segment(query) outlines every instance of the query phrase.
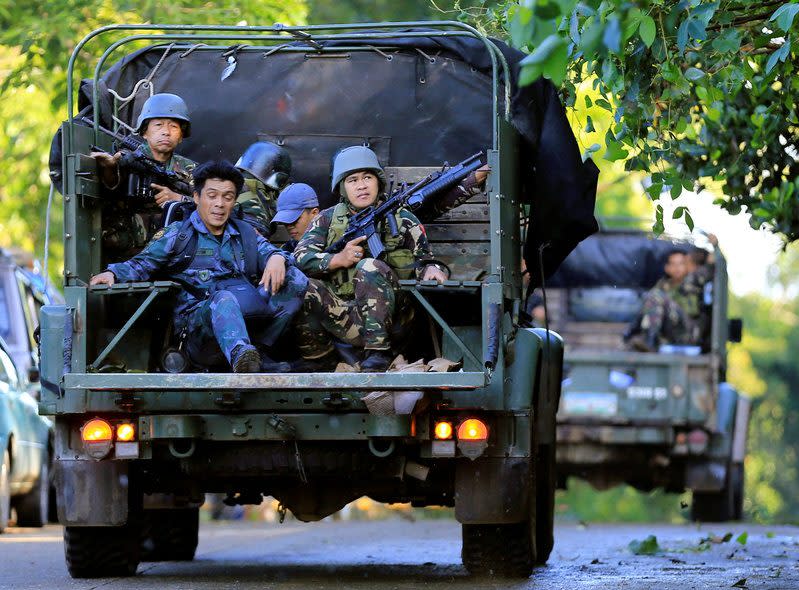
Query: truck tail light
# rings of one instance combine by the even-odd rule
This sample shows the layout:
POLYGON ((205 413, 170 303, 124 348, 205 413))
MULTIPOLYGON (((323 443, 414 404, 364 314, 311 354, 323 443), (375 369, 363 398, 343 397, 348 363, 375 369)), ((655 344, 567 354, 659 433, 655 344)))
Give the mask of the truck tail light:
POLYGON ((453 434, 453 427, 451 423, 447 421, 439 421, 435 423, 434 434, 436 440, 448 440, 452 438, 453 434))
POLYGON ((116 426, 116 440, 123 442, 130 442, 135 440, 136 431, 134 425, 130 423, 121 423, 116 426))
POLYGON ((478 419, 474 418, 471 418, 464 421, 459 425, 457 433, 459 441, 478 442, 483 442, 488 440, 488 428, 485 423, 478 419))
POLYGON ((88 455, 95 459, 101 459, 108 455, 112 445, 114 432, 112 426, 106 421, 102 419, 96 418, 85 423, 81 429, 81 438, 85 449, 88 455))

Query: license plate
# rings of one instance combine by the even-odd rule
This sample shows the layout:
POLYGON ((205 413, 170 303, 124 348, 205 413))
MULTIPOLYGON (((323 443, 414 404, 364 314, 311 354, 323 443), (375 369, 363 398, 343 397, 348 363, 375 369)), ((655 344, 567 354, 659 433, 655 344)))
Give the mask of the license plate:
POLYGON ((570 415, 613 416, 618 413, 618 397, 616 393, 576 392, 567 392, 563 394, 560 408, 562 413, 570 415))

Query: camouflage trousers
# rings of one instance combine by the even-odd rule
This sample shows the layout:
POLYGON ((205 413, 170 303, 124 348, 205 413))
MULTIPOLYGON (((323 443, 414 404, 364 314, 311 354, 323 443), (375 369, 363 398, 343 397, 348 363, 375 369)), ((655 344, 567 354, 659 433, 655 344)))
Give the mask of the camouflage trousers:
POLYGON ((660 342, 683 345, 693 345, 699 342, 698 329, 696 323, 679 304, 674 301, 666 291, 659 289, 653 289, 646 295, 642 306, 640 327, 642 332, 646 334, 656 334, 660 342))
POLYGON ((345 299, 336 294, 329 284, 318 279, 310 279, 303 306, 303 311, 299 316, 296 327, 297 343, 304 359, 314 359, 325 355, 333 349, 333 338, 358 347, 373 350, 390 350, 392 339, 398 338, 407 328, 413 318, 413 308, 406 293, 399 290, 395 272, 383 261, 369 258, 358 262, 353 279, 354 295, 353 299, 345 299))
POLYGON ((308 283, 307 277, 295 267, 287 267, 285 281, 280 291, 273 295, 266 292, 263 286, 259 286, 258 293, 266 300, 269 319, 257 322, 246 322, 242 314, 237 299, 229 291, 221 290, 214 293, 187 316, 185 325, 186 341, 186 349, 190 359, 196 364, 207 366, 222 364, 225 360, 232 365, 231 355, 234 348, 241 344, 254 344, 268 347, 273 345, 286 329, 302 306, 308 283))

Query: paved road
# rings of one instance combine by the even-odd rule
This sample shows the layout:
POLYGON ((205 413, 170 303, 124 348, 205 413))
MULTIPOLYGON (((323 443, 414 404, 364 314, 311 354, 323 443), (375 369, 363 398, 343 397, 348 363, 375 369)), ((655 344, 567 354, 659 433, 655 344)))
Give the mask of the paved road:
POLYGON ((322 590, 346 588, 371 589, 515 588, 561 590, 596 588, 679 590, 714 588, 799 589, 799 527, 766 527, 747 524, 702 526, 688 525, 557 525, 556 546, 549 563, 526 581, 475 580, 467 575, 460 563, 460 526, 451 520, 344 521, 315 523, 203 523, 197 557, 193 563, 143 563, 136 579, 71 580, 64 566, 60 527, 50 526, 44 529, 11 529, 9 534, 0 535, 0 589, 156 589, 195 590, 240 589, 322 590), (654 534, 662 551, 654 556, 633 555, 627 544, 654 534), (734 541, 744 531, 748 534, 745 545, 734 541), (734 534, 728 541, 722 542, 726 532, 734 534), (700 543, 715 534, 715 539, 700 543))

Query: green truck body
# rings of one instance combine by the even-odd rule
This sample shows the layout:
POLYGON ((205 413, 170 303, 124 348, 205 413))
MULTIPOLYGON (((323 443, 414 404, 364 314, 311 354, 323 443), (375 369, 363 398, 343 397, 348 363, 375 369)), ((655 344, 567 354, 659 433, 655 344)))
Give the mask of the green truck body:
MULTIPOLYGON (((557 450, 559 485, 565 487, 568 476, 583 478, 601 490, 624 482, 646 492, 658 487, 670 492, 693 491, 692 517, 697 520, 741 519, 743 496, 743 470, 750 401, 725 382, 727 365, 726 342, 740 340, 740 334, 731 334, 727 310, 727 281, 726 260, 716 247, 713 277, 705 289, 706 338, 702 347, 652 353, 627 350, 621 337, 638 310, 646 285, 638 284, 635 289, 625 288, 624 278, 613 275, 614 264, 623 264, 629 269, 648 265, 647 273, 662 273, 664 247, 672 243, 666 238, 655 240, 644 231, 608 230, 588 239, 565 263, 551 293, 554 328, 562 330, 567 343, 563 391, 558 413, 557 450), (581 285, 589 261, 592 268, 607 269, 604 284, 581 285), (616 253, 603 262, 595 258, 601 248, 592 249, 592 244, 603 244, 606 249, 612 244, 616 253), (603 299, 603 310, 597 314, 589 308, 594 298, 603 299), (642 250, 654 253, 648 260, 641 255, 642 250)), ((692 248, 691 242, 674 240, 676 248, 692 248)))
MULTIPOLYGON (((302 521, 320 520, 363 495, 385 503, 405 502, 417 506, 452 506, 463 527, 463 561, 470 571, 527 576, 535 563, 545 563, 553 544, 555 414, 560 394, 563 346, 558 334, 517 326, 522 294, 520 257, 519 135, 508 122, 498 77, 507 64, 491 42, 466 25, 442 23, 427 34, 459 36, 481 42, 494 64, 493 75, 480 74, 451 58, 428 61, 428 84, 456 82, 465 71, 478 86, 488 110, 479 119, 487 124, 489 176, 484 193, 427 227, 435 252, 453 268, 453 279, 441 285, 402 281, 402 287, 415 297, 424 328, 414 335, 414 349, 464 362, 460 372, 235 374, 231 373, 166 373, 158 364, 170 337, 167 329, 177 285, 168 281, 88 287, 89 277, 102 270, 115 254, 103 246, 104 229, 111 213, 88 152, 93 144, 110 151, 112 138, 71 118, 62 128, 66 304, 42 309, 42 398, 39 410, 55 419, 55 465, 59 519, 65 526, 65 547, 70 574, 77 577, 134 574, 140 559, 192 559, 197 540, 197 509, 206 493, 223 493, 231 503, 256 503, 271 495, 302 521), (113 440, 104 454, 89 452, 81 437, 89 419, 135 425, 134 441, 113 440), (434 425, 443 419, 455 427, 468 418, 480 418, 489 428, 487 441, 434 440, 434 425), (420 398, 412 409, 380 415, 370 412, 362 397, 373 392, 387 392, 397 402, 409 393, 420 398), (481 270, 475 275, 458 274, 462 259, 481 270), (152 538, 143 555, 140 540, 144 530, 152 538)), ((288 87, 314 83, 311 67, 338 68, 344 48, 315 46, 304 35, 346 42, 352 36, 335 27, 276 27, 231 27, 200 31, 180 27, 114 26, 104 32, 135 31, 125 40, 175 43, 174 53, 190 53, 218 81, 217 58, 236 41, 240 71, 247 67, 247 58, 294 60, 299 72, 279 83, 288 87), (306 39, 299 49, 286 40, 306 39)), ((375 51, 373 46, 345 48, 349 57, 382 67, 418 61, 414 48, 375 51)), ((442 161, 431 160, 415 166, 398 166, 381 155, 389 173, 411 180, 442 161)), ((414 38, 399 25, 346 26, 383 32, 358 33, 363 37, 387 35, 406 40, 414 38)), ((330 143, 329 130, 306 117, 302 129, 306 136, 330 143)), ((210 146, 193 143, 195 158, 217 155, 210 146)), ((98 115, 100 60, 94 82, 93 113, 98 115)), ((116 88, 119 96, 128 95, 137 79, 130 78, 116 88)), ((356 128, 338 138, 340 145, 362 138, 356 128)), ((170 91, 168 74, 153 79, 160 91, 170 91)), ((72 61, 87 41, 104 38, 102 29, 79 44, 72 61)), ((203 134, 202 121, 194 120, 192 141, 203 134)), ((165 45, 148 48, 157 61, 165 45)), ((402 142, 394 137, 391 154, 402 142)))

